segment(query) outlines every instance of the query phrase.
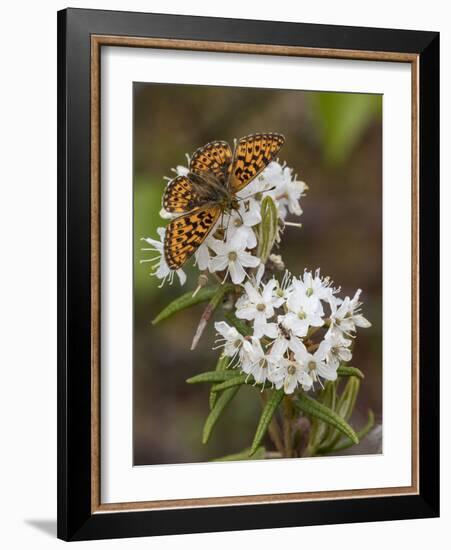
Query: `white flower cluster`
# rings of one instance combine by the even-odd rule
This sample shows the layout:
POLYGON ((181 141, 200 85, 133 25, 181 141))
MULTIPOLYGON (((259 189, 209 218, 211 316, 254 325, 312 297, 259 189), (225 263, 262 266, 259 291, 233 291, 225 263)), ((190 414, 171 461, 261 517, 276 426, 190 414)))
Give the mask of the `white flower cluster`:
POLYGON ((333 287, 328 278, 322 278, 318 269, 314 274, 308 271, 298 278, 292 276, 287 272, 280 283, 274 278, 263 284, 261 280, 262 269, 256 278, 244 284, 244 292, 235 305, 235 317, 251 322, 253 331, 253 336, 244 337, 233 327, 224 322, 215 322, 215 327, 220 336, 220 347, 224 347, 224 354, 231 358, 231 366, 238 367, 245 373, 253 377, 256 383, 271 382, 277 389, 284 388, 285 393, 290 394, 299 386, 306 392, 317 382, 322 385, 321 379, 335 380, 340 362, 348 362, 352 359, 351 346, 357 327, 367 328, 372 325, 361 313, 360 290, 351 298, 340 299, 337 294, 340 290, 333 287), (318 343, 313 343, 311 337, 322 327, 327 329, 318 343), (326 316, 325 307, 329 310, 326 316))
MULTIPOLYGON (((271 196, 277 206, 280 220, 283 222, 289 213, 299 216, 303 213, 299 202, 307 187, 305 183, 298 180, 292 169, 273 160, 264 171, 247 186, 237 193, 239 209, 223 215, 195 253, 195 261, 200 271, 225 272, 224 280, 229 276, 234 284, 241 284, 248 276, 247 269, 258 267, 261 259, 256 256, 257 238, 256 229, 261 221, 261 201, 266 196, 271 196), (219 239, 217 230, 222 231, 219 239)), ((167 280, 172 283, 174 272, 169 269, 164 258, 163 247, 165 229, 161 227, 157 230, 161 241, 149 238, 143 239, 152 248, 143 248, 142 251, 157 251, 157 257, 141 260, 143 262, 152 262, 152 274, 162 281, 162 285, 167 280)), ((174 169, 177 175, 186 175, 189 169, 183 165, 174 169)), ((176 271, 182 285, 186 279, 185 273, 180 269, 176 271)), ((170 219, 174 216, 162 209, 160 216, 165 219, 170 219)))

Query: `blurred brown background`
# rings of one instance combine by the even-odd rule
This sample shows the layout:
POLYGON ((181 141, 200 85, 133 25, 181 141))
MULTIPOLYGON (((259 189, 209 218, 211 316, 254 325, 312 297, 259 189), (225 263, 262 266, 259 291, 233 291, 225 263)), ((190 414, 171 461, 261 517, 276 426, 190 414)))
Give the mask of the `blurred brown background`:
MULTIPOLYGON (((208 389, 206 385, 186 385, 185 378, 215 367, 218 352, 212 351, 214 333, 211 322, 195 352, 188 351, 203 308, 199 305, 153 327, 150 320, 173 299, 196 286, 196 270, 187 269, 188 281, 182 288, 176 279, 173 285, 158 289, 159 280, 149 277, 149 264, 139 262, 149 254, 141 251, 141 236, 156 238, 156 228, 166 224, 158 215, 165 182, 162 176, 174 176, 169 168, 186 163, 185 155, 210 141, 219 139, 229 141, 254 132, 274 131, 285 134, 286 142, 279 155, 310 188, 301 202, 303 229, 286 228, 281 249, 287 268, 295 275, 320 266, 322 275, 328 275, 351 297, 357 288, 362 288, 363 312, 374 326, 359 331, 351 364, 364 370, 365 376, 351 423, 358 429, 364 422, 367 408, 375 412, 378 423, 382 422, 382 98, 378 95, 135 83, 134 88, 134 344, 134 465, 204 461, 240 451, 251 443, 260 412, 260 401, 254 388, 244 387, 221 418, 209 443, 204 446, 201 442, 202 427, 208 413, 208 389)), ((380 442, 373 438, 352 449, 353 453, 380 452, 380 442)))

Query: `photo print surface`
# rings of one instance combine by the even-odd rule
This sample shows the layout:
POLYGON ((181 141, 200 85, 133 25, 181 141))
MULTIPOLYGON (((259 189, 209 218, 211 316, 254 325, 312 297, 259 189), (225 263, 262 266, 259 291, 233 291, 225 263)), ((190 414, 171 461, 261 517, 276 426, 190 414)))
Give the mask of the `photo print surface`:
POLYGON ((144 83, 135 82, 133 92, 134 233, 133 440, 134 465, 174 464, 218 460, 254 460, 382 453, 382 95, 366 94, 144 83))

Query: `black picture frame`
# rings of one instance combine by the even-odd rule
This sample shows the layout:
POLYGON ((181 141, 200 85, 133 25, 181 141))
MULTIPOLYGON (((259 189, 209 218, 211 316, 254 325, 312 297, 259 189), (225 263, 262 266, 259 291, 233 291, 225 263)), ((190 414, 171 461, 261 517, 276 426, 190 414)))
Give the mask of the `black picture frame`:
POLYGON ((58 537, 65 540, 79 540, 204 532, 435 517, 439 515, 439 133, 439 33, 431 32, 336 26, 77 9, 69 9, 58 12, 58 537), (419 110, 418 126, 419 198, 419 463, 419 492, 415 495, 385 496, 364 498, 174 509, 123 511, 96 513, 92 511, 91 368, 91 151, 91 35, 105 35, 289 46, 349 51, 394 52, 418 55, 418 88, 419 110))

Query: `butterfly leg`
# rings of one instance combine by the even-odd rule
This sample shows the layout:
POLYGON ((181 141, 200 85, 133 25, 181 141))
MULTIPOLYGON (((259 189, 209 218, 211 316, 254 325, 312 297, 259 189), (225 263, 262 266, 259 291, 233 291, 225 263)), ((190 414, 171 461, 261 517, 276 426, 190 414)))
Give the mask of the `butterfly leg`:
POLYGON ((228 215, 227 226, 225 229, 224 237, 224 241, 228 240, 227 239, 227 237, 230 221, 231 217, 232 216, 228 215))

